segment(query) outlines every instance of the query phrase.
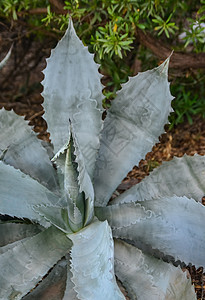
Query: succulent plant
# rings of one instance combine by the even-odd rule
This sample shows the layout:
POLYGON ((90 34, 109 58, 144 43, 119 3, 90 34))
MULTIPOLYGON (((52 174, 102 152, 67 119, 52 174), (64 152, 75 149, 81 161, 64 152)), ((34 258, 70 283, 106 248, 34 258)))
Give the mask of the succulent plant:
POLYGON ((45 116, 53 149, 41 142, 23 117, 17 115, 12 111, 0 110, 0 268, 0 299, 5 300, 21 299, 66 300, 126 299, 117 283, 115 275, 121 283, 130 299, 187 299, 197 299, 191 281, 178 265, 184 263, 205 266, 205 235, 203 225, 205 214, 205 207, 200 203, 205 191, 205 157, 197 155, 192 157, 186 156, 164 163, 138 184, 109 202, 111 196, 127 173, 150 151, 163 131, 171 109, 171 97, 167 75, 169 58, 157 68, 141 73, 130 79, 122 87, 103 121, 102 92, 101 76, 91 54, 78 38, 70 21, 65 35, 52 52, 44 71, 43 90, 45 116))

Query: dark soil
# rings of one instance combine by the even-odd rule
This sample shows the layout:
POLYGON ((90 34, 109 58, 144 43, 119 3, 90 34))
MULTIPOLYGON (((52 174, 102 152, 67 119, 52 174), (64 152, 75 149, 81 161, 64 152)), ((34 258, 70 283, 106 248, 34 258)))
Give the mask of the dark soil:
MULTIPOLYGON (((43 111, 42 105, 43 100, 39 93, 43 90, 40 84, 43 78, 41 71, 46 67, 45 58, 50 55, 50 48, 55 47, 56 41, 50 38, 46 41, 36 42, 34 37, 27 38, 22 28, 12 36, 13 32, 3 29, 0 23, 0 59, 4 57, 11 44, 11 41, 15 40, 12 56, 7 65, 0 73, 0 108, 4 107, 9 110, 12 109, 17 113, 26 117, 34 127, 34 130, 39 133, 39 138, 45 140, 49 140, 49 135, 46 131, 46 122, 42 119, 43 111)), ((160 137, 160 143, 155 146, 151 152, 147 154, 146 159, 141 161, 138 167, 134 167, 132 171, 127 176, 119 186, 117 192, 122 192, 138 182, 147 175, 164 160, 169 160, 176 156, 181 156, 185 153, 192 155, 195 153, 205 155, 205 120, 196 115, 191 126, 188 121, 167 132, 160 137)), ((196 270, 192 266, 189 270, 197 293, 197 299, 205 299, 205 275, 202 268, 196 270)))

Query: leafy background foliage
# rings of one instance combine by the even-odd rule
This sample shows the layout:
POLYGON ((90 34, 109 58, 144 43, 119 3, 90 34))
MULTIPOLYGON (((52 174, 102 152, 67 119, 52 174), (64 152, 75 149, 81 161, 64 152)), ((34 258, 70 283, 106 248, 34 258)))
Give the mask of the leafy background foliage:
MULTIPOLYGON (((149 50, 144 47, 143 43, 139 44, 139 37, 138 30, 148 32, 158 40, 158 39, 176 51, 181 51, 185 53, 199 53, 204 52, 204 43, 205 39, 204 22, 205 0, 186 1, 172 0, 149 0, 143 1, 125 0, 119 1, 113 0, 109 1, 105 0, 74 0, 70 1, 54 0, 28 1, 30 0, 2 0, 0 6, 0 15, 3 20, 9 21, 12 25, 24 22, 29 28, 27 35, 31 35, 35 33, 38 39, 44 39, 46 34, 51 34, 58 39, 64 33, 69 15, 71 15, 78 35, 85 45, 89 45, 89 50, 95 53, 95 60, 101 64, 101 71, 106 77, 105 83, 107 87, 104 91, 105 98, 104 103, 105 108, 110 106, 110 100, 114 98, 116 91, 120 88, 120 84, 126 82, 129 76, 134 75, 141 70, 143 71, 156 65, 156 58, 149 50)), ((205 115, 204 96, 204 88, 205 77, 202 71, 188 67, 177 70, 178 79, 174 79, 176 72, 172 71, 169 78, 173 80, 172 89, 172 93, 176 98, 172 105, 176 112, 170 117, 171 127, 182 122, 186 119, 191 123, 194 114, 205 115)))

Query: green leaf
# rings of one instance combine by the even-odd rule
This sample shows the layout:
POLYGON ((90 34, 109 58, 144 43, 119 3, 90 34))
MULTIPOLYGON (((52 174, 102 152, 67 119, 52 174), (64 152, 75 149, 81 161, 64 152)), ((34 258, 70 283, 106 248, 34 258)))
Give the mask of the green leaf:
MULTIPOLYGON (((103 94, 102 93, 102 85, 100 81, 102 76, 98 73, 98 66, 93 59, 93 55, 89 53, 77 36, 74 30, 71 19, 68 28, 64 36, 58 44, 56 48, 52 51, 51 56, 47 61, 47 66, 44 72, 45 77, 42 83, 44 87, 43 96, 44 97, 45 119, 48 125, 48 130, 50 133, 55 152, 59 151, 69 140, 69 118, 72 123, 78 123, 79 131, 79 143, 81 136, 86 129, 79 119, 82 115, 89 121, 90 127, 86 137, 88 143, 93 134, 94 144, 94 148, 99 144, 98 137, 99 133, 98 131, 101 127, 101 114, 103 94), (93 114, 97 114, 94 122, 92 118, 93 114), (79 130, 84 129, 82 133, 79 130), (87 112, 83 114, 84 110, 87 112), (97 136, 95 134, 97 130, 97 136)), ((88 150, 93 149, 87 144, 88 150)), ((76 135, 78 134, 77 130, 76 135)))
POLYGON ((197 154, 193 156, 187 156, 186 153, 183 157, 179 158, 175 157, 170 161, 161 163, 163 164, 155 169, 153 171, 149 176, 144 178, 139 184, 137 184, 113 200, 112 204, 136 201, 136 199, 140 201, 156 198, 176 195, 177 196, 185 196, 201 202, 202 198, 205 194, 205 157, 197 154))
POLYGON ((187 279, 187 274, 180 269, 180 267, 175 267, 171 264, 166 263, 151 256, 146 255, 140 250, 120 240, 115 240, 115 268, 116 274, 125 287, 130 299, 146 300, 148 299, 157 300, 161 300, 165 299, 169 300, 178 299, 195 300, 196 297, 193 285, 191 283, 191 279, 187 279))
POLYGON ((188 198, 175 196, 173 197, 161 198, 143 201, 111 205, 107 207, 96 208, 96 215, 101 220, 107 220, 113 231, 113 236, 115 237, 132 241, 136 246, 152 253, 155 249, 163 256, 171 256, 175 261, 179 260, 187 265, 190 263, 194 264, 196 267, 205 266, 205 233, 201 222, 205 219, 205 207, 200 203, 188 198))
POLYGON ((141 23, 135 25, 137 26, 137 27, 143 30, 147 27, 143 24, 139 24, 141 23))
POLYGON ((72 281, 75 286, 74 288, 77 293, 77 297, 82 300, 89 299, 89 300, 120 299, 125 299, 118 287, 115 279, 114 270, 114 248, 111 230, 107 223, 108 222, 100 222, 96 219, 95 221, 77 233, 67 236, 72 240, 73 244, 70 254, 71 256, 71 270, 73 274, 72 281))
POLYGON ((0 255, 0 265, 1 269, 0 278, 0 297, 2 300, 15 299, 20 299, 30 291, 47 273, 52 266, 57 263, 58 260, 69 250, 71 243, 65 235, 53 227, 51 227, 31 238, 29 238, 23 241, 19 241, 17 246, 0 255))
POLYGON ((108 112, 104 124, 96 170, 95 184, 94 184, 96 196, 96 205, 101 206, 106 205, 114 191, 133 166, 138 164, 152 148, 157 141, 159 136, 164 130, 164 126, 168 121, 168 116, 172 109, 171 104, 172 97, 169 90, 169 85, 167 80, 167 76, 169 57, 163 64, 156 68, 139 74, 128 81, 118 93, 116 98, 113 102, 111 108, 108 112))
POLYGON ((58 186, 56 173, 49 159, 46 149, 42 146, 41 142, 28 124, 28 121, 25 121, 23 117, 19 116, 13 111, 6 111, 5 109, 1 109, 0 112, 0 159, 4 161, 7 164, 11 165, 34 178, 47 187, 52 190, 57 190, 58 186))
POLYGON ((55 204, 59 201, 58 197, 36 181, 27 175, 16 169, 11 166, 7 165, 0 161, 0 200, 0 214, 4 214, 19 218, 27 218, 33 221, 41 222, 39 223, 45 226, 45 222, 32 208, 33 205, 42 204, 55 204))
POLYGON ((10 223, 6 223, 4 224, 0 224, 0 247, 1 247, 14 242, 21 239, 32 236, 40 232, 41 231, 40 226, 35 225, 31 224, 20 224, 10 223))

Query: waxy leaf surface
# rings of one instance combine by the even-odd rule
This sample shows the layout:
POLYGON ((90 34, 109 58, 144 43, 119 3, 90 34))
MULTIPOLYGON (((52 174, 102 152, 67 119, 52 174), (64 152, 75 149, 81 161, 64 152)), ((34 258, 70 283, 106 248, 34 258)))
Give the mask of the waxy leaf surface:
POLYGON ((200 203, 188 198, 175 196, 173 197, 162 198, 135 202, 111 205, 107 207, 96 208, 96 214, 100 220, 107 220, 113 231, 113 236, 122 239, 129 240, 137 246, 153 254, 155 249, 162 256, 171 256, 174 260, 184 262, 187 266, 190 262, 197 267, 205 266, 205 232, 201 223, 205 218, 205 207, 200 203))
POLYGON ((107 222, 100 222, 96 220, 77 233, 67 236, 72 240, 73 244, 70 255, 71 255, 71 270, 73 274, 72 281, 75 285, 74 288, 77 293, 77 297, 81 300, 95 300, 114 299, 116 300, 121 299, 125 299, 118 287, 115 279, 114 270, 114 247, 111 230, 107 222))
POLYGON ((197 201, 201 202, 202 198, 205 194, 205 157, 196 154, 193 156, 189 156, 185 155, 179 158, 175 157, 170 161, 166 162, 163 162, 161 166, 155 169, 150 175, 146 177, 138 184, 137 184, 113 200, 112 204, 122 203, 126 202, 149 200, 155 198, 177 195, 178 196, 185 196, 193 199, 197 201))
POLYGON ((78 139, 80 150, 86 152, 82 154, 91 160, 89 166, 91 169, 87 172, 91 175, 99 146, 99 133, 102 127, 101 111, 102 107, 102 85, 100 81, 101 76, 98 71, 98 65, 94 62, 93 57, 79 39, 76 34, 71 19, 68 28, 64 36, 58 44, 56 48, 52 51, 51 56, 47 61, 47 66, 44 72, 45 77, 42 83, 44 87, 43 91, 45 114, 44 116, 46 120, 55 152, 59 151, 64 145, 68 143, 69 137, 69 119, 75 128, 75 132, 78 139))
POLYGON ((146 255, 140 250, 135 247, 117 239, 115 241, 115 269, 117 277, 122 281, 124 286, 128 292, 130 299, 146 300, 150 299, 155 300, 194 300, 196 299, 194 288, 191 282, 191 278, 187 279, 187 273, 169 263, 169 264, 151 256, 146 255))
POLYGON ((19 116, 13 111, 7 111, 1 108, 0 113, 0 159, 4 161, 7 164, 11 165, 17 169, 19 169, 24 173, 29 175, 33 178, 37 180, 51 190, 58 190, 58 186, 56 173, 54 168, 49 159, 46 149, 42 146, 41 142, 36 135, 32 129, 24 119, 23 117, 19 116))
POLYGON ((45 222, 41 216, 33 210, 32 206, 39 204, 56 204, 59 200, 57 196, 35 180, 18 170, 11 166, 7 165, 0 161, 0 189, 1 193, 0 204, 0 214, 10 215, 12 217, 23 218, 27 218, 33 221, 40 222, 43 226, 45 222))
MULTIPOLYGON (((58 262, 44 279, 37 286, 37 287, 28 294, 21 299, 23 300, 62 300, 63 298, 66 281, 67 273, 67 262, 64 258, 62 260, 58 262)), ((69 298, 65 299, 68 300, 73 300, 75 299, 69 298)))
POLYGON ((0 247, 1 247, 14 242, 22 239, 28 237, 32 236, 40 232, 41 231, 41 227, 33 224, 7 223, 3 224, 0 224, 0 247))
POLYGON ((71 245, 71 241, 61 232, 53 227, 51 227, 33 237, 18 242, 16 246, 0 255, 0 263, 1 267, 0 280, 0 299, 4 300, 13 299, 17 300, 20 299, 36 286, 36 285, 56 262, 62 258, 69 249, 71 245))
POLYGON ((170 93, 167 78, 167 74, 169 57, 163 64, 156 68, 139 74, 128 81, 118 93, 116 98, 112 103, 111 109, 108 112, 104 124, 101 141, 101 145, 95 173, 95 180, 96 206, 105 206, 108 202, 112 194, 123 179, 132 168, 139 163, 152 148, 154 144, 158 141, 158 137, 164 132, 164 126, 168 121, 168 116, 171 110, 171 101, 173 98, 170 93))

